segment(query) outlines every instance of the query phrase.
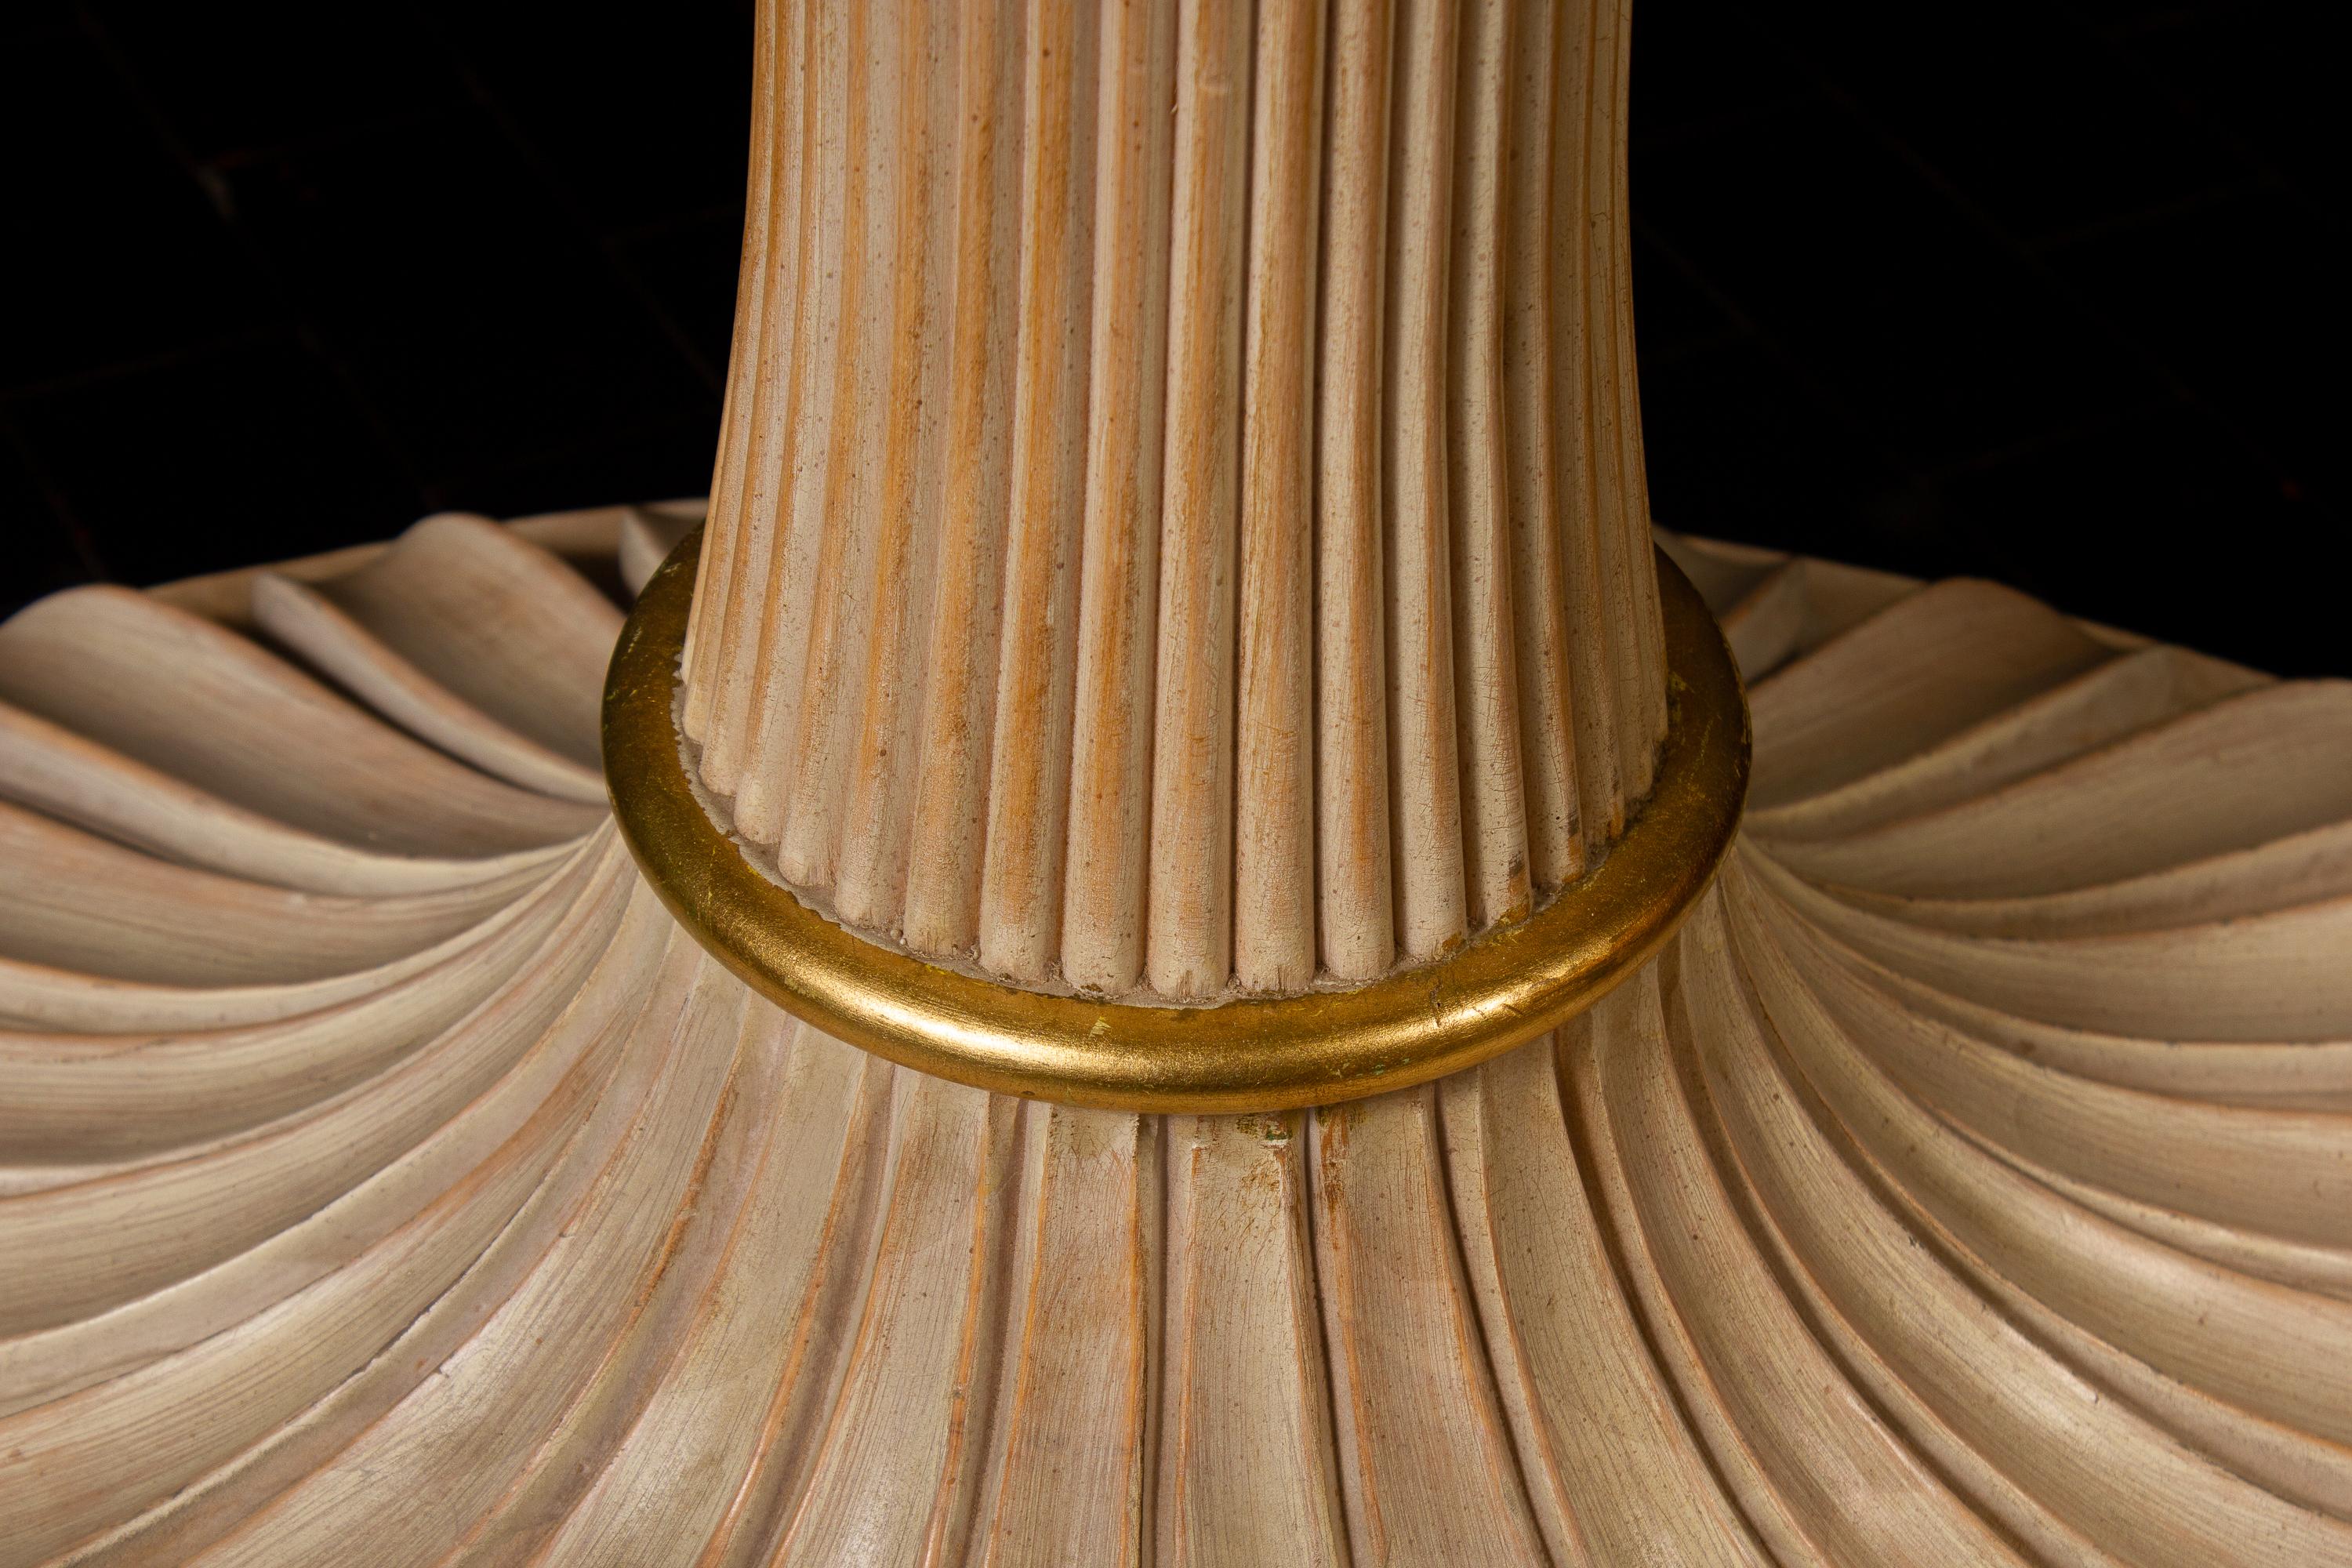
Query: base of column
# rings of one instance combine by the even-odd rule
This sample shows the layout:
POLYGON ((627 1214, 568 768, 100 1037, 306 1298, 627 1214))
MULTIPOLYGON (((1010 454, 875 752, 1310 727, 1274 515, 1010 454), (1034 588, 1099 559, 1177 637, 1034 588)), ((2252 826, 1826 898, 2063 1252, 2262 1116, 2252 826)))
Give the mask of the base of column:
POLYGON ((2073 621, 2017 594, 1669 539, 1748 677, 1755 750, 1747 815, 1721 875, 1653 963, 1556 1033, 1436 1082, 1313 1112, 1171 1118, 1019 1101, 897 1067, 793 1021, 677 927, 575 774, 594 763, 597 674, 620 617, 575 574, 650 571, 658 520, 612 513, 515 530, 439 519, 381 553, 163 590, 74 589, 0 625, 0 1562, 317 1561, 1513 1561, 2336 1562, 2352 1553, 2352 686, 2285 681, 2073 621))
POLYGON ((675 918, 728 968, 770 1000, 831 1036, 918 1069, 1004 1094, 1160 1114, 1264 1111, 1336 1102, 1413 1086, 1467 1068, 1565 1024, 1638 970, 1675 931, 1710 883, 1733 839, 1747 784, 1749 742, 1744 700, 1729 652, 1698 594, 1663 554, 1659 557, 1673 715, 1652 792, 1601 864, 1527 918, 1484 933, 1444 958, 1362 984, 1266 999, 1238 996, 1210 1007, 1159 1005, 1013 986, 971 967, 950 968, 842 926, 793 892, 723 825, 725 807, 700 791, 677 718, 678 675, 700 544, 698 531, 649 581, 620 638, 603 706, 604 758, 617 823, 642 872, 675 918))

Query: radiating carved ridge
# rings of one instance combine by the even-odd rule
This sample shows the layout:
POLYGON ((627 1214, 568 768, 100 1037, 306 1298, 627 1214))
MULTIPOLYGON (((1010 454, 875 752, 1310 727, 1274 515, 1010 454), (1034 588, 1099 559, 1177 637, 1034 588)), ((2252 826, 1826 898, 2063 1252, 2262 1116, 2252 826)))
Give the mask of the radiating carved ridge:
POLYGON ((144 595, 76 589, 0 625, 0 1563, 488 1563, 985 1562, 2323 1563, 2352 1561, 2351 687, 2288 682, 2080 626, 2012 593, 1670 541, 1719 612, 1751 679, 1756 803, 1734 864, 1663 961, 1560 1037, 1429 1088, 1311 1115, 1159 1120, 1003 1100, 882 1065, 796 1025, 743 990, 669 925, 595 809, 530 758, 593 747, 593 652, 614 616, 563 573, 659 557, 662 519, 607 513, 522 525, 436 520, 374 559, 144 595), (404 654, 463 616, 508 615, 481 592, 531 595, 533 634, 437 673, 404 654))

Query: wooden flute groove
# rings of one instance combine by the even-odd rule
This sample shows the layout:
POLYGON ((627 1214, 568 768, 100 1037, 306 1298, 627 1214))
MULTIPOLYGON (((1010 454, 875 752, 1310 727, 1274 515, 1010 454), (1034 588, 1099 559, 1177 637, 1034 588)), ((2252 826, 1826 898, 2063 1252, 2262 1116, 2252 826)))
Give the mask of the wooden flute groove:
POLYGON ((915 1, 771 4, 731 410, 773 408, 772 361, 793 366, 787 418, 729 417, 684 681, 699 778, 791 887, 880 942, 1023 985, 1186 1003, 1371 981, 1525 916, 1601 858, 1648 790, 1667 711, 1631 379, 1622 163, 1622 0, 1559 10, 1524 4, 973 5, 947 20, 915 1), (777 221, 784 191, 803 193, 798 224, 777 221), (994 411, 937 416, 980 395, 994 411))

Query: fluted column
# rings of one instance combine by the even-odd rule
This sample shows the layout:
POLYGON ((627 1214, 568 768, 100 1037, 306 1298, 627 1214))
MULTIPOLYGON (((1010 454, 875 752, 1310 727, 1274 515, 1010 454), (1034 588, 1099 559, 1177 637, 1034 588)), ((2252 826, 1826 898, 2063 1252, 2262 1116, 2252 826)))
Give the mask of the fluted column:
POLYGON ((1365 981, 1536 909, 1601 857, 1647 789, 1666 700, 1633 373, 1622 138, 1626 37, 1623 0, 1286 4, 765 0, 760 16, 753 161, 733 365, 686 668, 684 726, 713 805, 778 879, 856 931, 1023 985, 1192 1000, 1365 981))

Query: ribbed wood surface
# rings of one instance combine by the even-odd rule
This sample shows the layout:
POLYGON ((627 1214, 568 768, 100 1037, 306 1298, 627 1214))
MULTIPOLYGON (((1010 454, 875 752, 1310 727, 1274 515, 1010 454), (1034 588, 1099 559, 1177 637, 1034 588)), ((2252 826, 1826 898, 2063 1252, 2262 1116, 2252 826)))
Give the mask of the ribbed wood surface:
POLYGON ((851 926, 1021 984, 1195 999, 1370 978, 1528 910, 1601 854, 1647 786, 1666 710, 1634 388, 1623 189, 1624 0, 1288 4, 767 0, 761 9, 751 182, 730 384, 687 668, 684 721, 703 779, 779 878, 851 926))
MULTIPOLYGON (((434 519, 383 554, 150 595, 78 588, 0 627, 0 1564, 2334 1564, 2352 1562, 2352 688, 2270 679, 2179 650, 2094 634, 2016 594, 1679 543, 1752 680, 1755 805, 1726 875, 1657 964, 1568 1031, 1437 1085, 1310 1115, 1160 1120, 1008 1100, 895 1068, 800 1026, 744 990, 672 924, 559 763, 593 749, 593 697, 617 616, 553 556, 478 519, 434 519), (438 640, 470 622, 510 628, 451 663, 438 640)), ((647 517, 534 524, 541 537, 642 574, 662 546, 647 517)))

